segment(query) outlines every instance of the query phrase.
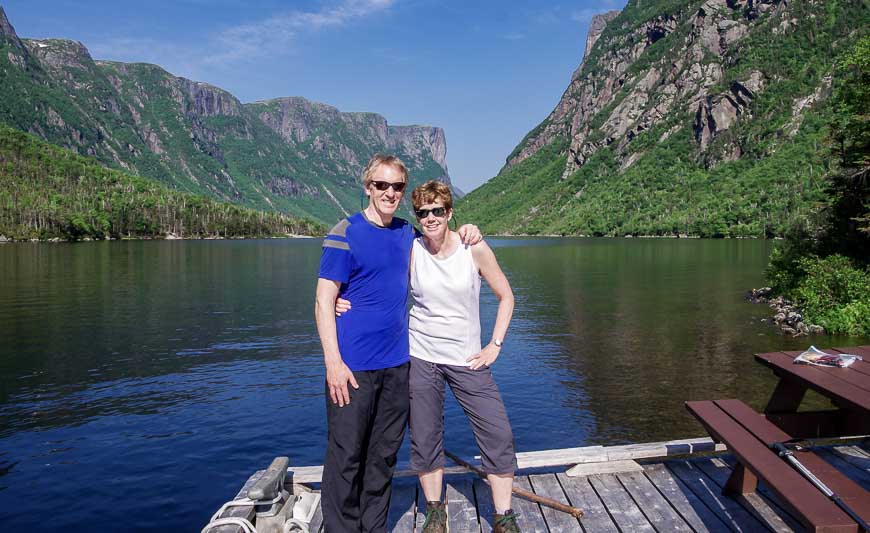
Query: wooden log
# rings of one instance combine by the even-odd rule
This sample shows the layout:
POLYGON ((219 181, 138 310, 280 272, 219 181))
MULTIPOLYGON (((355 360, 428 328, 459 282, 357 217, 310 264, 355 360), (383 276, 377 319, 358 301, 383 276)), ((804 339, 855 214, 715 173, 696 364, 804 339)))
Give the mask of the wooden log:
MULTIPOLYGON (((511 493, 517 496, 554 509, 570 514, 576 518, 582 517, 583 511, 579 509, 566 505, 548 498, 542 497, 514 485, 511 493)), ((471 465, 445 449, 445 455, 455 462, 475 473, 483 479, 486 479, 486 474, 478 468, 471 465)))
MULTIPOLYGON (((516 454, 519 469, 556 467, 574 465, 584 463, 598 463, 607 461, 643 459, 684 455, 702 452, 720 452, 728 450, 723 444, 718 444, 709 438, 692 438, 653 443, 612 446, 595 446, 526 452, 521 452, 516 454)), ((290 466, 287 471, 294 483, 321 483, 323 466, 290 466)), ((396 478, 417 476, 417 472, 409 470, 398 470, 393 474, 396 478)), ((445 467, 445 475, 450 474, 466 473, 466 468, 461 467, 445 467)), ((479 461, 468 463, 479 467, 479 461)))

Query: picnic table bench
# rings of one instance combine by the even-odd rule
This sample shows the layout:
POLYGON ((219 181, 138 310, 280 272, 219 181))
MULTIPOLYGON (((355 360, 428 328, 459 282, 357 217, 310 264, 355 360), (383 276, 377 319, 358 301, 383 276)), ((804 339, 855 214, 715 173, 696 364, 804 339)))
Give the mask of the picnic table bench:
MULTIPOLYGON (((777 352, 756 355, 756 360, 772 368, 780 379, 763 415, 736 399, 695 401, 686 402, 687 409, 696 417, 715 440, 725 443, 739 462, 722 490, 729 494, 747 494, 755 491, 759 478, 810 532, 858 532, 859 528, 855 521, 779 456, 771 447, 775 443, 787 443, 798 438, 844 436, 869 433, 870 419, 870 362, 860 361, 845 369, 793 364, 793 359, 798 353, 777 352), (798 408, 808 388, 829 397, 837 409, 825 411, 798 412, 798 408)), ((800 449, 794 452, 795 457, 833 491, 866 522, 870 521, 870 494, 812 451, 800 449)), ((846 353, 859 354, 870 360, 870 346, 842 349, 846 353)))

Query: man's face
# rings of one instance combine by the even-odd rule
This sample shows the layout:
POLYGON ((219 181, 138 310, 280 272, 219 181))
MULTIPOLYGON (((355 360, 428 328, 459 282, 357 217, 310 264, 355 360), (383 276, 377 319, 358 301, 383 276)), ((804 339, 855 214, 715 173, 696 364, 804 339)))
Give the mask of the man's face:
POLYGON ((402 186, 402 191, 397 191, 393 184, 400 184, 405 185, 404 177, 400 170, 390 165, 383 164, 378 166, 373 175, 371 181, 366 189, 366 194, 370 199, 370 204, 380 213, 384 215, 392 216, 399 206, 399 203, 403 195, 404 188, 402 186))

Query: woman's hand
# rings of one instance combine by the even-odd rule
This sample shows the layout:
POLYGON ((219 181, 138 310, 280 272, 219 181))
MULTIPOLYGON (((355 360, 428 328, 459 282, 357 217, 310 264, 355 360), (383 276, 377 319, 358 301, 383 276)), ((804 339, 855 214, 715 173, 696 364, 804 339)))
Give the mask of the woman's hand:
POLYGON ((335 314, 338 318, 344 313, 351 309, 351 302, 340 297, 336 299, 335 306, 335 314))
POLYGON ((477 370, 482 367, 490 367, 497 359, 501 349, 493 343, 490 343, 478 353, 469 357, 466 362, 471 362, 470 366, 471 370, 477 370))

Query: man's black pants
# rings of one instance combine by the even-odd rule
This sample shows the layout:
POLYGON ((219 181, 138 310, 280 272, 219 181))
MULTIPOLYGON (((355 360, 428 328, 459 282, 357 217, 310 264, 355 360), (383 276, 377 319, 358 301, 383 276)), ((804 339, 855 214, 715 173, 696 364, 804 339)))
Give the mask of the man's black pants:
POLYGON ((391 483, 397 455, 403 439, 409 412, 409 363, 397 367, 378 370, 353 372, 360 389, 353 389, 349 384, 350 403, 341 408, 332 403, 327 385, 326 389, 328 440, 322 480, 322 506, 325 533, 385 532, 391 492, 391 483))

